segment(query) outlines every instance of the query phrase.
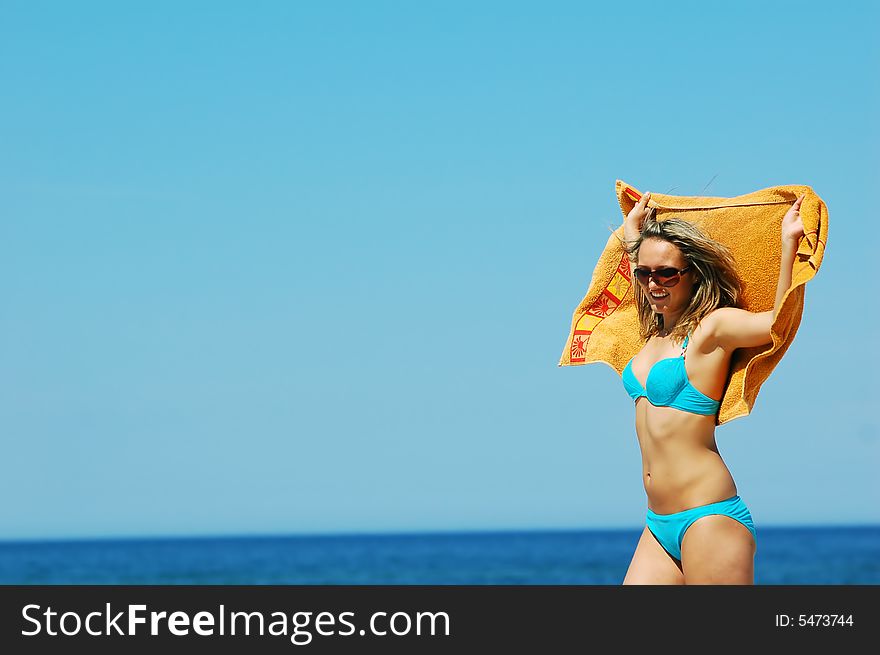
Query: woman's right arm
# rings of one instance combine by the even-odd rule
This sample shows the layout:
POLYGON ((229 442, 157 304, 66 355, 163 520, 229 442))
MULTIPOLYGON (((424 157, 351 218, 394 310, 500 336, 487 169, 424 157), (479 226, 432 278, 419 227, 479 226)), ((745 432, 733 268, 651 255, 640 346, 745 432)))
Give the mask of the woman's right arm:
MULTIPOLYGON (((646 191, 627 215, 624 221, 624 237, 627 247, 632 247, 639 237, 645 220, 654 210, 653 208, 649 209, 647 205, 651 193, 646 191)), ((631 273, 636 263, 632 256, 630 256, 631 266, 631 273)))

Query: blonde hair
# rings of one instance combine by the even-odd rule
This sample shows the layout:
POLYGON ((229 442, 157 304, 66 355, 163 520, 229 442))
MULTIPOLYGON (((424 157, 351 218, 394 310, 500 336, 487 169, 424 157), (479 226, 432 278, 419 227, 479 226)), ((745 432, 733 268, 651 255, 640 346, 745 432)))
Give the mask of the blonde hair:
MULTIPOLYGON (((694 224, 681 218, 670 217, 658 222, 652 212, 644 224, 638 239, 626 248, 632 261, 637 261, 639 249, 646 239, 657 239, 668 242, 677 247, 685 259, 694 279, 693 295, 688 305, 670 333, 675 340, 681 340, 694 329, 704 317, 716 308, 736 305, 742 294, 742 283, 737 273, 735 260, 726 246, 705 236, 694 224)), ((634 282, 634 290, 639 319, 641 337, 646 341, 664 328, 662 315, 653 312, 643 286, 634 282)))

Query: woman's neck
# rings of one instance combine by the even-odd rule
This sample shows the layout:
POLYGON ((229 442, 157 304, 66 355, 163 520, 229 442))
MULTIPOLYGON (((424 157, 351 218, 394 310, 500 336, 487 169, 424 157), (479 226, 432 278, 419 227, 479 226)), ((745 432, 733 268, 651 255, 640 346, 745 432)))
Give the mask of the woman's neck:
POLYGON ((658 336, 662 337, 666 337, 672 332, 683 312, 679 312, 673 315, 667 315, 665 314, 661 316, 661 322, 662 324, 658 331, 658 336))

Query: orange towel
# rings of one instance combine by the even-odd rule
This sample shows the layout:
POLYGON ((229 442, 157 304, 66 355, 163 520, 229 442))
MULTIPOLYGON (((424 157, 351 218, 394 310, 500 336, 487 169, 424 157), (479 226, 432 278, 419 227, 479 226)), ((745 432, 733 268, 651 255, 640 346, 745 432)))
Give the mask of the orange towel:
MULTIPOLYGON (((726 245, 735 257, 743 284, 741 308, 757 312, 771 310, 774 305, 781 252, 780 228, 782 217, 801 194, 806 194, 799 209, 806 233, 800 242, 793 268, 792 282, 772 325, 772 343, 765 346, 737 350, 732 357, 730 375, 716 420, 717 425, 750 413, 761 387, 793 341, 802 317, 806 284, 817 272, 821 264, 827 239, 828 215, 825 203, 808 185, 787 185, 767 188, 732 198, 665 195, 652 192, 648 207, 656 207, 657 221, 674 216, 691 221, 708 236, 726 245)), ((642 348, 628 259, 619 239, 623 239, 623 223, 610 237, 596 265, 586 294, 574 311, 569 335, 558 365, 568 366, 599 362, 607 363, 620 375, 627 362, 642 348)), ((632 186, 617 179, 616 192, 624 218, 642 195, 632 186)))

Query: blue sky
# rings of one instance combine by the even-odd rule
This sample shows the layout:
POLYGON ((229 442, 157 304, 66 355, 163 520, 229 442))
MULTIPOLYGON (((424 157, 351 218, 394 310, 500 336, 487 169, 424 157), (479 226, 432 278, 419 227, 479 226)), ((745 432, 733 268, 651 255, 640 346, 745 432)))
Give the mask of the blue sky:
POLYGON ((879 186, 880 49, 875 34, 880 14, 877 3, 599 3, 421 2, 100 3, 4 2, 0 24, 0 290, 0 472, 0 538, 640 527, 646 506, 631 400, 607 366, 557 367, 573 314, 612 227, 622 222, 613 187, 618 177, 645 191, 733 196, 780 184, 810 184, 829 207, 829 241, 822 269, 808 286, 803 320, 794 343, 763 388, 751 415, 718 428, 718 446, 758 526, 880 523, 880 425, 872 405, 879 362, 873 205, 879 186))

